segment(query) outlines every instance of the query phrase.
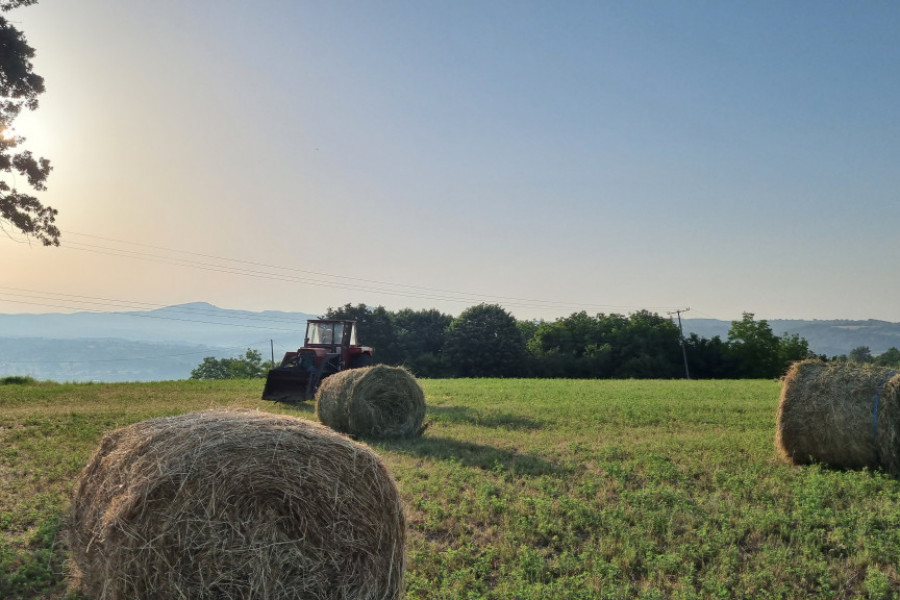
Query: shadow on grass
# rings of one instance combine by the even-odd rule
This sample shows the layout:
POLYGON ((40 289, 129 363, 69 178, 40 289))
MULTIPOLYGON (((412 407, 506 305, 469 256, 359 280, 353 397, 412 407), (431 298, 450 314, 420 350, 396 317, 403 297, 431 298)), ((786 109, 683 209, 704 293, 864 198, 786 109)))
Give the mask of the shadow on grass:
POLYGON ((429 459, 457 462, 466 466, 488 470, 498 470, 516 475, 542 475, 564 472, 564 468, 540 457, 508 449, 501 449, 486 445, 440 437, 429 437, 426 432, 424 436, 410 439, 382 440, 373 443, 382 449, 429 459))
POLYGON ((544 422, 516 415, 499 413, 495 414, 490 413, 485 414, 465 406, 428 406, 426 414, 436 422, 466 424, 489 428, 500 428, 512 430, 535 430, 544 428, 544 422))
MULTIPOLYGON (((517 475, 539 475, 564 472, 564 468, 540 457, 510 449, 501 449, 490 446, 443 437, 431 437, 426 430, 423 436, 409 439, 379 440, 360 438, 359 441, 387 450, 419 457, 445 461, 454 461, 467 466, 487 470, 498 470, 517 475)), ((459 423, 491 428, 503 428, 513 430, 534 430, 543 428, 543 422, 508 414, 482 414, 464 406, 437 407, 428 406, 428 421, 447 423, 459 423)), ((278 403, 279 407, 291 412, 315 414, 315 405, 312 401, 290 404, 278 403)))
POLYGON ((289 413, 293 412, 315 415, 315 403, 311 401, 307 402, 301 402, 291 403, 277 402, 273 403, 275 407, 282 409, 289 413))
MULTIPOLYGON (((513 430, 538 430, 544 428, 545 424, 540 421, 512 414, 496 413, 483 413, 465 406, 427 406, 427 420, 439 423, 468 424, 480 427, 513 430)), ((315 414, 315 402, 284 403, 280 402, 274 403, 275 406, 289 413, 315 414)))

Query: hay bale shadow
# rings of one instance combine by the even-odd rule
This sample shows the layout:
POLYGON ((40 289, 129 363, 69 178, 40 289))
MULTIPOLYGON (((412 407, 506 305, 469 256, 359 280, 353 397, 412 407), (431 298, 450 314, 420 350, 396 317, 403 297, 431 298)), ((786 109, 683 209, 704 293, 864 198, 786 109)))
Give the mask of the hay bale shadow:
POLYGON ((535 455, 522 453, 516 450, 496 448, 492 446, 457 440, 452 438, 427 436, 411 439, 385 440, 371 445, 376 448, 428 459, 457 462, 466 466, 486 470, 498 470, 515 475, 529 475, 533 476, 563 473, 569 470, 557 464, 535 455))
POLYGON ((544 428, 544 422, 508 413, 484 413, 465 406, 436 406, 428 405, 427 410, 427 415, 434 418, 434 422, 476 425, 480 427, 515 430, 538 430, 544 428))
POLYGON ((279 409, 284 409, 288 414, 303 413, 313 415, 315 414, 315 404, 312 402, 303 402, 289 403, 277 402, 273 405, 279 409))

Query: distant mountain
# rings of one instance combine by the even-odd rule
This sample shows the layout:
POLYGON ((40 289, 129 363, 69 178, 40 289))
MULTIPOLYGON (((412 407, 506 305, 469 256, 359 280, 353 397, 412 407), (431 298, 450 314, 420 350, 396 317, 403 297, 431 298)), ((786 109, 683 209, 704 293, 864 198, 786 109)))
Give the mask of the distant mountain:
POLYGON ((31 314, 0 314, 0 337, 42 337, 55 339, 112 338, 144 342, 156 342, 227 346, 243 345, 260 340, 275 340, 276 344, 297 345, 297 340, 303 336, 307 319, 318 317, 308 313, 272 311, 257 312, 223 309, 207 303, 197 302, 147 311, 115 312, 105 313, 95 312, 31 314))
POLYGON ((259 351, 264 358, 270 358, 273 352, 277 361, 287 351, 302 346, 306 320, 317 316, 309 313, 270 311, 257 312, 222 309, 207 303, 198 302, 167 307, 156 310, 106 313, 84 312, 69 314, 0 314, 0 375, 25 375, 58 381, 139 381, 185 379, 206 355, 219 358, 240 356, 249 348, 259 351))
MULTIPOLYGON (((862 346, 868 347, 873 355, 878 355, 892 347, 900 348, 900 323, 872 320, 859 321, 843 320, 768 320, 774 334, 780 336, 786 333, 791 335, 796 334, 807 340, 815 353, 830 356, 845 355, 855 348, 862 346)), ((711 319, 684 319, 685 336, 695 332, 699 337, 711 338, 717 335, 725 340, 731 327, 731 322, 711 319)))

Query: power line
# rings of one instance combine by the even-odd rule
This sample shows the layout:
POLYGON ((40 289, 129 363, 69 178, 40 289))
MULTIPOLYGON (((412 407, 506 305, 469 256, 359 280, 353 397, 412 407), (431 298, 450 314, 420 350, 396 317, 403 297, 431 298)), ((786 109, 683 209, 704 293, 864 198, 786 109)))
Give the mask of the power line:
POLYGON ((650 308, 665 309, 669 306, 638 306, 573 302, 493 295, 419 286, 347 276, 262 263, 120 240, 65 230, 66 235, 80 236, 126 246, 124 249, 100 245, 69 241, 66 245, 70 249, 221 273, 317 286, 420 299, 471 304, 494 301, 510 306, 533 308, 580 308, 584 309, 637 308, 650 308), (219 264, 143 251, 129 250, 127 245, 162 251, 166 253, 223 262, 227 264, 219 264))
MULTIPOLYGON (((151 255, 124 250, 69 242, 67 246, 70 249, 107 255, 138 259, 156 263, 202 270, 212 272, 235 275, 321 287, 327 287, 358 292, 365 292, 417 299, 475 304, 487 301, 501 300, 508 305, 527 307, 547 308, 551 305, 572 306, 564 302, 520 299, 496 296, 479 295, 451 292, 444 294, 437 291, 428 292, 426 288, 416 288, 402 284, 374 282, 366 285, 352 282, 353 278, 343 281, 338 280, 330 281, 284 274, 218 265, 151 255), (422 290, 418 292, 382 288, 376 285, 404 287, 410 290, 422 290)), ((343 276, 327 275, 329 277, 338 278, 343 276)), ((283 269, 273 265, 272 269, 283 269)))
MULTIPOLYGON (((84 237, 123 246, 125 248, 74 241, 69 241, 62 247, 72 250, 224 274, 300 284, 426 300, 460 303, 469 305, 492 302, 514 307, 548 309, 605 310, 619 308, 667 309, 671 307, 655 306, 636 306, 573 302, 506 296, 499 296, 410 285, 341 275, 262 263, 109 238, 66 230, 66 236, 84 237)), ((119 300, 82 297, 88 300, 87 304, 121 308, 118 304, 126 304, 125 308, 136 306, 162 308, 163 305, 119 300), (98 301, 109 302, 114 304, 104 304, 98 301)), ((275 318, 265 317, 265 321, 275 321, 275 318)), ((41 303, 32 303, 36 306, 49 306, 41 303)), ((24 303, 20 300, 9 300, 13 302, 24 303)), ((36 292, 43 294, 53 294, 49 292, 36 292)), ((68 302, 78 302, 73 298, 68 302)), ((247 315, 249 319, 257 318, 247 315)))

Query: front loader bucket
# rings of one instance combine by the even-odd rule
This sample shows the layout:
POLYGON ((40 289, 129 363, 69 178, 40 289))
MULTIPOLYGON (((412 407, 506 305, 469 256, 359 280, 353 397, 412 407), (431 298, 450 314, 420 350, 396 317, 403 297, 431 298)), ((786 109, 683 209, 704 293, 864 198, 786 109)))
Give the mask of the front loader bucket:
POLYGON ((303 402, 311 398, 309 387, 310 373, 304 369, 296 368, 277 368, 269 371, 261 399, 289 403, 303 402))

